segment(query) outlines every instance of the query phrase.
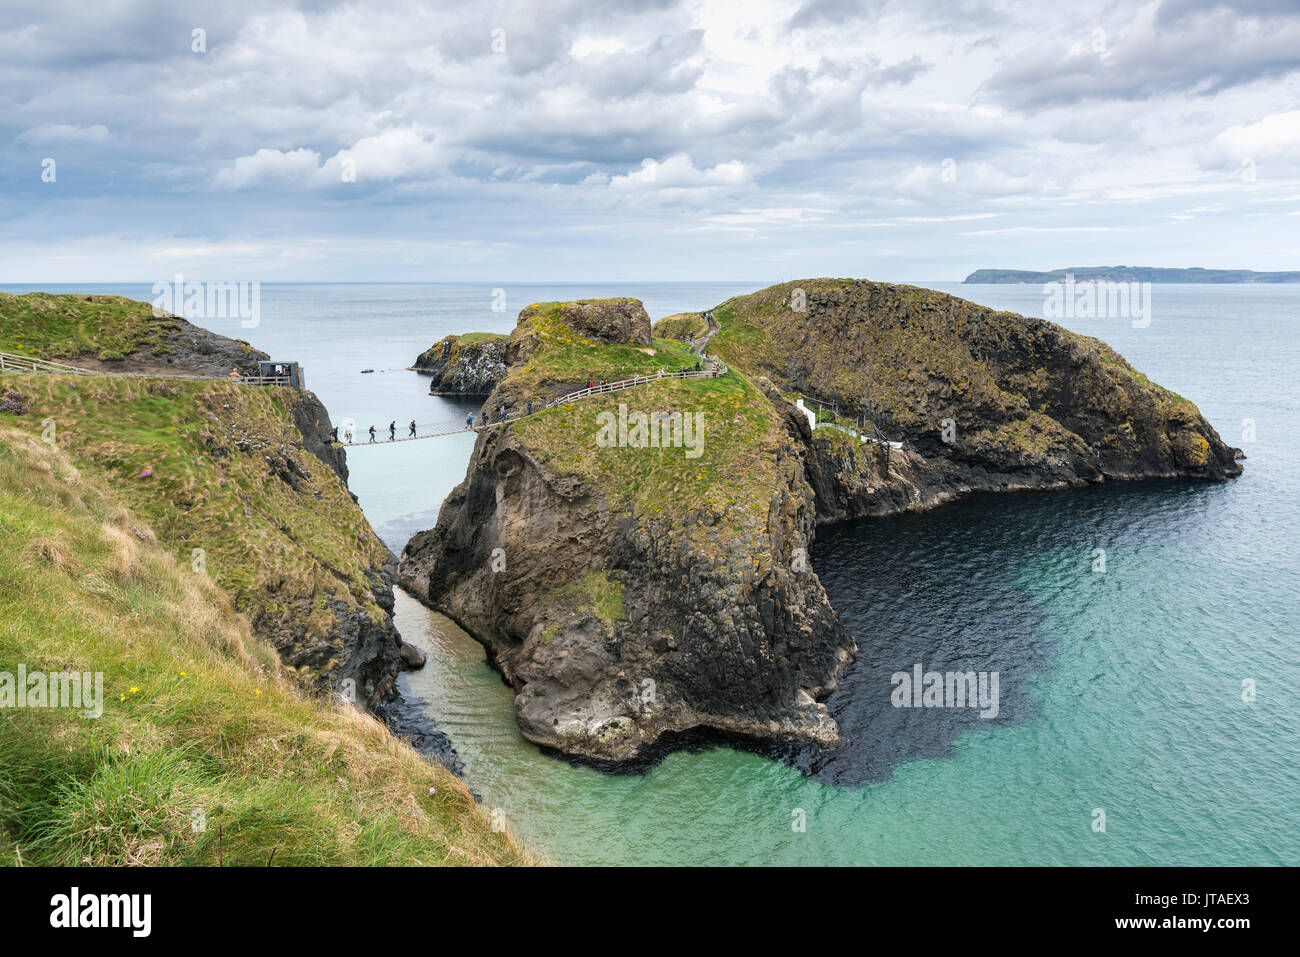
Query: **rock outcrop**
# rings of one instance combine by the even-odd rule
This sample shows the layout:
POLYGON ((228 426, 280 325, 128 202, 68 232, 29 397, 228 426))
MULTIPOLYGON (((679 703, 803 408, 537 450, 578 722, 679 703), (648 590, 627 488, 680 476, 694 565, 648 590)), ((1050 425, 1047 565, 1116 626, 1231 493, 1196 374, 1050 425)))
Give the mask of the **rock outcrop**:
POLYGON ((802 396, 838 413, 841 421, 874 429, 905 446, 887 453, 878 445, 847 440, 845 434, 819 429, 814 442, 803 413, 787 408, 787 420, 809 451, 809 469, 821 521, 835 521, 935 505, 971 492, 1070 487, 1103 481, 1184 477, 1221 480, 1241 474, 1240 450, 1228 447, 1190 401, 1151 382, 1102 341, 1075 334, 1047 321, 1001 312, 930 290, 857 280, 807 280, 778 286, 727 302, 717 310, 723 330, 711 347, 734 367, 772 379, 776 401, 802 396))
POLYGON ((478 396, 486 396, 505 377, 507 369, 505 358, 508 337, 485 334, 448 335, 419 356, 413 367, 417 371, 431 376, 430 394, 478 396))
POLYGON ((639 346, 649 346, 651 342, 651 322, 641 302, 630 298, 612 298, 559 303, 543 303, 530 306, 520 313, 520 323, 541 327, 547 324, 559 323, 571 330, 579 336, 606 344, 624 343, 639 346))
MULTIPOLYGON (((599 761, 630 761, 670 744, 678 732, 700 729, 765 741, 795 740, 833 747, 840 733, 823 704, 855 652, 806 557, 818 524, 929 506, 978 490, 1060 487, 1107 480, 1182 476, 1220 480, 1240 473, 1236 457, 1190 402, 1147 381, 1109 347, 1042 321, 998 312, 927 290, 848 280, 809 280, 730 300, 713 311, 722 329, 710 346, 732 369, 720 379, 656 382, 636 390, 582 400, 479 435, 465 481, 446 499, 436 526, 409 541, 399 571, 403 585, 477 636, 516 693, 516 720, 527 738, 572 756, 599 761), (627 427, 642 408, 650 424, 697 416, 700 443, 644 442, 627 427), (836 428, 813 428, 797 398, 815 398, 837 411, 836 428)), ((524 309, 506 351, 507 373, 488 400, 492 406, 561 394, 576 378, 614 378, 692 360, 680 345, 643 337, 636 307, 546 303, 524 309)))
MULTIPOLYGON (((616 415, 618 396, 549 411, 517 425, 480 434, 465 481, 445 502, 436 528, 413 537, 404 553, 400 573, 406 588, 457 620, 487 646, 495 663, 518 692, 515 712, 524 735, 545 746, 594 760, 630 760, 651 750, 666 735, 701 728, 760 739, 797 739, 830 746, 838 742, 838 731, 822 703, 855 650, 806 560, 816 514, 799 450, 783 438, 778 413, 739 376, 707 394, 707 408, 691 409, 700 397, 693 382, 665 382, 636 400, 697 414, 709 436, 692 459, 689 448, 598 447, 593 437, 598 412, 616 415), (663 488, 640 485, 646 477, 666 480, 663 488), (612 480, 599 473, 605 465, 621 474, 612 480)), ((593 304, 545 304, 523 310, 508 349, 511 373, 492 394, 543 397, 567 390, 576 361, 587 376, 614 379, 625 363, 641 361, 640 374, 697 361, 681 344, 652 344, 641 304, 616 299, 593 304)))

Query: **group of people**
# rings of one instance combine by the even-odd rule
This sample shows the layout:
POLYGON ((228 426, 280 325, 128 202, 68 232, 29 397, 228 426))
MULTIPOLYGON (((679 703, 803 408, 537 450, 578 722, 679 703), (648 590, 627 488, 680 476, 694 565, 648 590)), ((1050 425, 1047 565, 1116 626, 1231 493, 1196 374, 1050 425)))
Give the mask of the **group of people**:
MULTIPOLYGON (((504 403, 497 409, 497 424, 504 423, 510 415, 510 411, 504 403)), ((489 423, 489 412, 485 409, 481 410, 477 427, 486 427, 489 423)), ((467 430, 476 428, 474 412, 470 411, 466 415, 466 423, 465 427, 467 430)), ((533 414, 533 404, 531 400, 527 400, 522 415, 529 415, 533 414)))
MULTIPOLYGON (((417 437, 417 422, 413 419, 409 422, 407 438, 417 437)), ((388 428, 389 441, 395 441, 397 430, 396 421, 392 420, 388 428)), ((353 444, 353 434, 350 427, 345 429, 342 439, 343 444, 353 444)), ((370 443, 375 443, 377 439, 377 431, 376 426, 372 424, 368 430, 370 443)), ((331 440, 335 442, 340 442, 339 427, 335 426, 330 430, 331 440)))
MULTIPOLYGON (((484 409, 480 411, 477 426, 475 420, 475 414, 472 410, 466 414, 465 430, 488 427, 490 421, 488 410, 484 409)), ((701 354, 701 358, 693 367, 685 367, 679 372, 700 371, 705 368, 706 359, 709 371, 716 372, 718 368, 717 360, 708 360, 707 355, 701 354)), ((596 381, 592 376, 588 381, 588 392, 604 391, 611 384, 606 380, 596 381)), ((496 420, 498 424, 506 422, 510 412, 505 404, 498 407, 496 420)), ((634 384, 651 381, 652 376, 634 372, 632 379, 634 384)), ((407 438, 417 438, 417 422, 413 419, 409 422, 407 438)), ((395 441, 397 436, 397 425, 394 419, 388 426, 389 441, 395 441)), ((370 444, 377 441, 377 427, 372 424, 368 431, 370 444)), ((351 429, 346 429, 342 440, 344 444, 352 444, 353 436, 351 429)), ((534 412, 532 400, 527 400, 522 415, 530 415, 534 412)), ((339 430, 337 426, 331 429, 331 440, 339 442, 339 430)), ((663 379, 666 373, 661 367, 652 378, 663 379)), ((239 374, 235 371, 232 378, 239 374)))

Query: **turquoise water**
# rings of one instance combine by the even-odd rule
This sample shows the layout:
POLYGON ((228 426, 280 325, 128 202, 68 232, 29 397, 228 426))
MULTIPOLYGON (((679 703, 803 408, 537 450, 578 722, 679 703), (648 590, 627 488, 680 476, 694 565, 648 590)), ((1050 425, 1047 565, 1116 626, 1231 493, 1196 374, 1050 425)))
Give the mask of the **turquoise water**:
MULTIPOLYGON (((1126 319, 1066 320, 1071 329, 1106 339, 1152 379, 1192 399, 1228 442, 1248 452, 1245 476, 1228 484, 1157 483, 1058 493, 981 497, 931 512, 821 530, 812 558, 837 610, 862 647, 858 663, 829 703, 848 739, 841 752, 768 756, 721 747, 670 756, 645 774, 611 776, 542 755, 514 729, 510 691, 486 665, 481 647, 446 619, 399 595, 398 628, 431 654, 427 668, 402 679, 406 692, 421 696, 462 757, 469 783, 527 842, 562 863, 953 864, 1300 864, 1300 495, 1296 371, 1300 366, 1300 286, 1156 286, 1150 326, 1135 330, 1126 319), (888 675, 916 664, 1000 672, 1002 711, 994 721, 951 709, 894 709, 888 675), (1106 572, 1092 570, 1098 547, 1106 550, 1106 572), (1242 700, 1244 679, 1255 682, 1255 701, 1242 700), (1093 830, 1098 809, 1106 813, 1106 831, 1093 830)), ((526 301, 618 294, 642 297, 653 317, 714 304, 750 286, 507 287, 509 313, 491 313, 489 288, 465 286, 263 286, 263 328, 242 333, 261 348, 305 363, 310 383, 338 419, 464 420, 457 403, 425 396, 426 381, 402 369, 447 331, 506 331, 526 301)), ((394 548, 432 521, 443 497, 463 476, 471 441, 460 437, 351 452, 352 485, 373 524, 394 548)), ((1000 308, 1041 315, 1041 288, 931 285, 1000 308)), ((85 287, 149 299, 148 288, 85 287)))

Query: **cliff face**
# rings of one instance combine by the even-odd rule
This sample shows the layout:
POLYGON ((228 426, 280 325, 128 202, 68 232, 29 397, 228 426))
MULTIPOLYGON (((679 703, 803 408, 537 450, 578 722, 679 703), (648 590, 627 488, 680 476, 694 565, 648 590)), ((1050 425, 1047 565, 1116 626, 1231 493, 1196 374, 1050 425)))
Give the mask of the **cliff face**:
POLYGON ((34 293, 21 296, 0 295, 0 346, 112 373, 217 376, 216 381, 108 376, 6 375, 6 384, 26 395, 26 426, 39 434, 46 419, 53 419, 58 443, 84 468, 100 475, 157 528, 163 541, 185 565, 218 581, 248 618, 258 636, 275 646, 284 664, 306 684, 323 692, 354 687, 358 703, 372 707, 389 696, 402 663, 400 638, 392 622, 395 556, 379 541, 346 487, 348 472, 343 448, 329 442, 330 417, 315 394, 283 388, 251 388, 224 380, 232 365, 251 373, 267 355, 245 343, 201 329, 173 315, 155 316, 150 304, 117 297, 34 293))
POLYGON ((251 388, 222 381, 36 375, 7 377, 7 385, 29 397, 26 427, 38 434, 46 417, 55 419, 58 443, 82 469, 101 477, 154 526, 162 542, 183 565, 212 578, 228 592, 257 635, 274 646, 285 666, 311 688, 336 692, 354 681, 358 704, 374 706, 390 692, 400 667, 401 640, 392 622, 395 558, 375 535, 345 486, 341 454, 324 446, 319 426, 329 418, 314 395, 283 388, 251 388))
MULTIPOLYGON (((777 412, 751 385, 737 377, 699 382, 670 382, 548 411, 518 424, 480 434, 466 478, 443 505, 437 527, 412 539, 402 556, 401 582, 482 640, 505 677, 517 690, 516 715, 523 734, 541 744, 591 759, 627 760, 643 753, 667 733, 702 727, 764 739, 793 738, 830 746, 838 742, 838 730, 821 703, 854 652, 805 556, 816 518, 800 452, 784 437, 777 412), (599 425, 619 416, 628 407, 700 415, 697 447, 600 446, 599 425)), ((695 359, 678 345, 659 342, 642 350, 617 342, 608 354, 570 327, 534 327, 538 311, 524 310, 515 339, 529 343, 498 393, 535 392, 541 382, 566 383, 574 349, 595 378, 614 378, 607 366, 642 358, 642 374, 695 359)))
POLYGON ((505 353, 507 337, 484 334, 471 334, 466 336, 449 335, 432 346, 418 357, 413 368, 432 377, 430 388, 431 394, 456 394, 485 397, 506 374, 505 353))
MULTIPOLYGON (((662 381, 556 408, 480 434, 465 479, 444 504, 436 527, 410 540, 399 567, 403 584, 477 636, 516 691, 517 723, 530 740, 584 758, 626 760, 645 753, 672 732, 701 728, 766 740, 795 739, 833 746, 840 733, 821 703, 856 650, 829 605, 805 552, 818 523, 927 507, 975 490, 1059 487, 1113 479, 1183 476, 1220 480, 1240 473, 1236 458, 1190 402, 1149 382, 1102 342, 1074 335, 1049 323, 995 311, 927 290, 848 280, 808 280, 733 299, 712 310, 722 328, 709 347, 732 367, 716 380, 662 381), (651 424, 674 416, 695 424, 697 441, 648 443, 633 430, 640 410, 651 424), (796 399, 822 400, 840 412, 835 428, 813 428, 796 399), (903 448, 862 440, 879 430, 903 448)), ((636 323, 585 323, 585 305, 548 303, 524 309, 507 350, 508 371, 487 402, 493 407, 547 399, 582 383, 693 366, 696 358, 679 343, 653 338, 641 345, 636 323)), ((633 318, 640 304, 611 310, 633 318)))
MULTIPOLYGON (((475 802, 463 783, 397 740, 358 708, 302 694, 285 673, 276 652, 257 638, 213 575, 198 574, 163 540, 170 537, 120 496, 129 485, 102 481, 99 464, 75 463, 65 444, 43 442, 40 423, 0 412, 0 660, 9 671, 19 662, 99 675, 103 693, 83 703, 103 718, 86 721, 82 707, 5 707, 0 722, 0 859, 18 865, 72 866, 265 864, 270 861, 291 866, 527 863, 529 859, 475 802), (188 827, 191 806, 205 808, 206 829, 188 827), (134 795, 171 795, 167 800, 123 800, 124 779, 134 795)), ((29 377, 5 376, 4 387, 26 387, 29 377)))

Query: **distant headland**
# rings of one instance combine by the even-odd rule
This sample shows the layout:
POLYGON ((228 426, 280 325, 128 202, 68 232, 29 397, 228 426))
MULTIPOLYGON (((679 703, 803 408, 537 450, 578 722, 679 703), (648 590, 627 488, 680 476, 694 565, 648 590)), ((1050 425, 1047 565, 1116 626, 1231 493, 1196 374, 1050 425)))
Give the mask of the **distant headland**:
POLYGON ((1261 272, 1239 269, 1167 268, 1119 266, 1101 266, 1097 267, 1076 267, 1047 271, 1000 269, 980 269, 973 272, 962 281, 966 284, 1028 284, 1063 281, 1067 275, 1072 275, 1076 281, 1097 280, 1121 282, 1176 283, 1287 283, 1300 282, 1300 271, 1261 272))

